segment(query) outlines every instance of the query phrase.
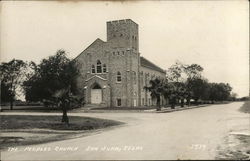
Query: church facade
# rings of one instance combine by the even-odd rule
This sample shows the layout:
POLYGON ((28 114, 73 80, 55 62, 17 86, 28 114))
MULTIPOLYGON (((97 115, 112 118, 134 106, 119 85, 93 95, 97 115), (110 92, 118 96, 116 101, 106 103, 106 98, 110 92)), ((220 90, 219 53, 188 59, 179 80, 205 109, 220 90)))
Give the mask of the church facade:
MULTIPOLYGON (((79 71, 80 73, 77 80, 77 88, 79 89, 79 93, 84 96, 85 104, 95 104, 101 107, 124 107, 147 106, 151 106, 156 105, 156 100, 152 99, 149 91, 145 91, 144 87, 149 85, 149 81, 157 77, 161 78, 165 78, 166 72, 162 69, 145 58, 140 55, 139 48, 138 24, 129 19, 122 20, 112 21, 107 22, 107 41, 104 41, 98 38, 80 54, 75 59, 78 65, 79 71)), ((161 104, 165 104, 167 100, 162 99, 161 104)))

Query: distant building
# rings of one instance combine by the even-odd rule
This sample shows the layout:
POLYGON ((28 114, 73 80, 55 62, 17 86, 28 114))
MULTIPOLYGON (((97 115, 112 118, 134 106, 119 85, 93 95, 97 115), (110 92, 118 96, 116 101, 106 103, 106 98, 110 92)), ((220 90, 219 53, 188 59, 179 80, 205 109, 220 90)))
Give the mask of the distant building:
MULTIPOLYGON (((144 86, 148 86, 151 79, 158 77, 165 78, 166 72, 162 69, 145 58, 140 56, 139 49, 139 45, 138 24, 129 19, 124 20, 112 21, 107 22, 107 41, 105 42, 98 38, 94 42, 75 58, 79 65, 80 75, 77 80, 77 86, 80 92, 84 96, 86 104, 98 104, 103 107, 120 107, 147 106, 156 105, 156 100, 152 99, 148 91, 144 90, 144 86)), ((163 98, 161 104, 166 103, 163 98)))

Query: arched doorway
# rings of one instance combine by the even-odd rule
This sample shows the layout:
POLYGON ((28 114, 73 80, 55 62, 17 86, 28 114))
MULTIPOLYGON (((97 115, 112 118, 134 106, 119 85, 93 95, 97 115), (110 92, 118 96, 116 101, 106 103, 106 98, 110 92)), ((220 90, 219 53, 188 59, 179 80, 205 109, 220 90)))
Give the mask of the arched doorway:
POLYGON ((100 104, 102 101, 102 89, 99 84, 94 84, 93 88, 91 90, 91 103, 94 104, 100 104))

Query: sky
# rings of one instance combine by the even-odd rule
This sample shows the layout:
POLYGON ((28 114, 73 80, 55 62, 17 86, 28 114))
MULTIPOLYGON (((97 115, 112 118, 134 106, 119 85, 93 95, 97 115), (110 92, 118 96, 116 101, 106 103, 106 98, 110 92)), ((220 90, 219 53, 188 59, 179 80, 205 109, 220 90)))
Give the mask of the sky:
POLYGON ((220 82, 229 83, 233 88, 233 92, 237 93, 238 97, 247 96, 249 92, 249 3, 246 1, 134 1, 68 1, 1 1, 0 58, 1 62, 10 60, 14 58, 39 63, 42 59, 54 54, 59 49, 63 49, 67 51, 70 58, 74 58, 78 55, 96 39, 99 38, 106 41, 106 21, 125 19, 131 19, 139 25, 139 50, 142 56, 148 59, 164 69, 167 69, 177 61, 188 64, 196 63, 200 65, 204 68, 203 75, 211 82, 220 82))

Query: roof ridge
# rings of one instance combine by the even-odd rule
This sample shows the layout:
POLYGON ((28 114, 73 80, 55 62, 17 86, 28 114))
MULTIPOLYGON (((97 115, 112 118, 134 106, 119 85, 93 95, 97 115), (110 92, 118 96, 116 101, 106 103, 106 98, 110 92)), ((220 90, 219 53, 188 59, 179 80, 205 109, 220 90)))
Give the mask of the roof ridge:
POLYGON ((144 65, 142 60, 141 62, 141 65, 145 67, 151 68, 152 69, 157 68, 155 70, 165 73, 167 72, 160 67, 155 64, 144 57, 142 56, 140 56, 141 60, 145 59, 144 60, 144 65), (147 64, 148 61, 149 64, 148 64, 149 65, 145 64, 145 60, 147 64))
POLYGON ((87 47, 79 54, 78 53, 78 57, 77 55, 73 60, 77 59, 81 54, 85 51, 96 42, 99 41, 103 42, 101 43, 107 43, 99 38, 98 38, 96 39, 87 47))

